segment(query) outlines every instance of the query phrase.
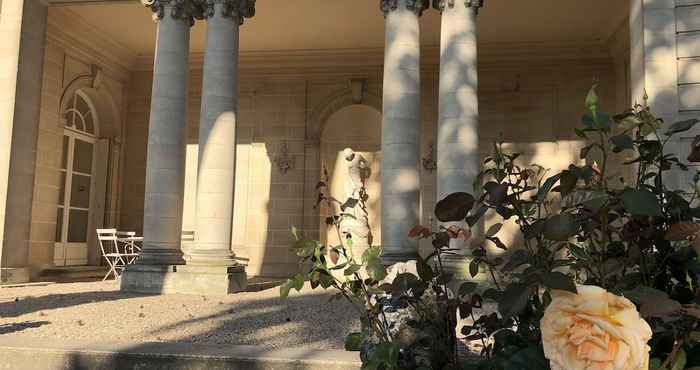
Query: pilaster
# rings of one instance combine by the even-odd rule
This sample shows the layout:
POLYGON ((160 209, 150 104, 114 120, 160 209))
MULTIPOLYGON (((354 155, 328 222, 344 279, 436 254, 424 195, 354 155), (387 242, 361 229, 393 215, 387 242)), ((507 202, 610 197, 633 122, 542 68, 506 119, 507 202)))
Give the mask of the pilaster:
POLYGON ((0 37, 3 46, 0 55, 0 151, 0 284, 24 282, 30 280, 30 236, 31 214, 34 186, 37 141, 42 88, 44 53, 46 34, 47 6, 38 0, 11 0, 0 3, 0 37))

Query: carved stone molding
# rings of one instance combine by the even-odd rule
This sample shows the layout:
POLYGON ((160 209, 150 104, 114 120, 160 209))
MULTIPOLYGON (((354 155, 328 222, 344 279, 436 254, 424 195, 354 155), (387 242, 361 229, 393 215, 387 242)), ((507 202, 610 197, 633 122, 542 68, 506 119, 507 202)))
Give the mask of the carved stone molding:
POLYGON ((202 19, 203 15, 202 7, 200 2, 195 0, 141 0, 142 4, 150 9, 153 13, 153 20, 156 21, 162 19, 166 14, 166 10, 173 19, 180 19, 188 21, 190 25, 194 25, 194 19, 202 19))
POLYGON ((277 154, 272 158, 272 162, 278 167, 278 169, 284 176, 289 170, 294 168, 294 158, 290 155, 288 145, 286 141, 283 141, 280 146, 277 154))
MULTIPOLYGON (((433 8, 443 11, 446 7, 453 8, 457 0, 432 0, 433 8)), ((485 0, 464 0, 465 7, 469 8, 473 8, 473 9, 477 14, 481 7, 483 7, 485 0)))
POLYGON ((243 24, 245 18, 252 18, 255 14, 255 8, 256 0, 204 0, 203 7, 203 17, 208 18, 213 17, 215 13, 215 4, 223 4, 223 17, 239 17, 239 24, 243 24))
MULTIPOLYGON (((429 8, 430 0, 406 0, 406 8, 415 12, 419 16, 421 16, 423 11, 429 8)), ((400 0, 380 0, 380 8, 385 17, 390 11, 398 9, 399 4, 400 0)))

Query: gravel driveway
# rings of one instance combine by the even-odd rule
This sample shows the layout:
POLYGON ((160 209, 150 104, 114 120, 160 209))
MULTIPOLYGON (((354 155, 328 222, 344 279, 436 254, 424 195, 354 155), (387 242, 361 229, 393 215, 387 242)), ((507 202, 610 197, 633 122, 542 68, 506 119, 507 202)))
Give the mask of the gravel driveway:
POLYGON ((40 283, 0 288, 0 335, 50 338, 58 340, 85 339, 97 341, 190 342, 213 344, 246 344, 279 347, 289 346, 322 349, 342 349, 345 334, 360 327, 351 306, 342 301, 329 302, 330 292, 312 291, 307 287, 299 293, 293 291, 287 300, 279 299, 279 288, 219 297, 208 297, 176 294, 172 295, 148 295, 126 294, 119 292, 117 281, 74 283, 40 283))

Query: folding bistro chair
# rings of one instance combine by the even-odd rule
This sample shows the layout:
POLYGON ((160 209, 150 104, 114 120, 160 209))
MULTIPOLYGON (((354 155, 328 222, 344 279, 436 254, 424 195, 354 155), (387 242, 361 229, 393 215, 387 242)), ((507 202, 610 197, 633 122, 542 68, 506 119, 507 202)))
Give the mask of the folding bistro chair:
POLYGON ((117 241, 123 243, 124 247, 123 255, 126 260, 126 264, 132 264, 137 258, 141 251, 141 247, 136 243, 140 243, 143 241, 143 237, 136 236, 136 233, 132 231, 115 231, 118 238, 117 241))
POLYGON ((117 233, 117 229, 96 229, 97 234, 102 254, 108 264, 109 270, 103 279, 103 281, 108 279, 110 275, 114 275, 115 280, 118 276, 118 271, 122 270, 126 264, 126 262, 119 249, 117 233))

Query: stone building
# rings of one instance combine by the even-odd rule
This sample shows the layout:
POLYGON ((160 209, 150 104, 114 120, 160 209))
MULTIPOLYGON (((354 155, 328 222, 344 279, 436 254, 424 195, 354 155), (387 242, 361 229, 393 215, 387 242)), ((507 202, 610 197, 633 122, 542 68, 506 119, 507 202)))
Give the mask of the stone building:
MULTIPOLYGON (((289 276, 298 268, 289 229, 294 225, 310 237, 327 238, 322 219, 326 210, 315 208, 316 186, 326 167, 335 185, 343 182, 342 150, 349 146, 366 157, 372 170, 367 186, 370 196, 370 221, 376 240, 381 240, 387 262, 408 258, 419 248, 406 239, 407 228, 416 223, 430 224, 433 203, 450 191, 469 191, 480 161, 496 139, 525 154, 522 159, 556 170, 576 161, 583 142, 574 135, 589 87, 597 80, 607 111, 621 111, 647 94, 652 108, 668 122, 700 115, 700 0, 534 0, 530 1, 398 0, 215 0, 205 1, 155 0, 147 6, 132 0, 1 0, 0 19, 0 276, 5 284, 36 279, 45 268, 101 264, 95 228, 115 227, 144 235, 144 252, 138 264, 125 272, 126 290, 181 290, 181 276, 214 289, 232 290, 231 282, 246 275, 289 276), (182 242, 181 231, 194 231, 194 241, 182 242)), ((342 192, 342 186, 331 185, 331 192, 342 192)), ((693 131, 679 140, 691 141, 693 131)))

